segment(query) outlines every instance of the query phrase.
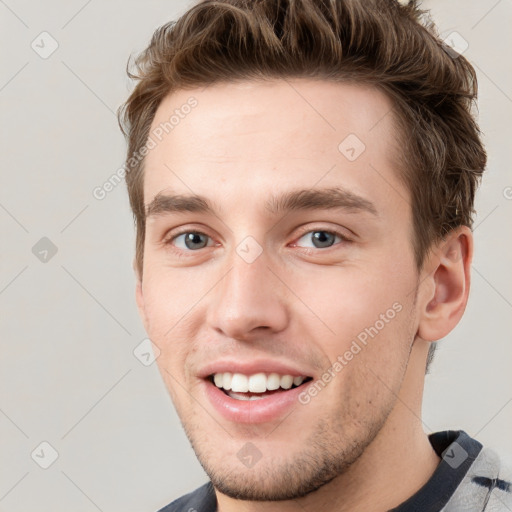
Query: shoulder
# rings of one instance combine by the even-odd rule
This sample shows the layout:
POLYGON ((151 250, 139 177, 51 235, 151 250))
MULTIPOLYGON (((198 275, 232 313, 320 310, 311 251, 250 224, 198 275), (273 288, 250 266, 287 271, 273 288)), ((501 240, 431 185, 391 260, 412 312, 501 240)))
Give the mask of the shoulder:
POLYGON ((216 499, 214 489, 212 483, 208 482, 194 491, 179 498, 157 512, 216 512, 216 499))
POLYGON ((483 446, 468 470, 461 484, 447 505, 446 512, 470 509, 464 508, 478 503, 485 512, 500 512, 512 510, 512 460, 500 455, 492 448, 483 446))

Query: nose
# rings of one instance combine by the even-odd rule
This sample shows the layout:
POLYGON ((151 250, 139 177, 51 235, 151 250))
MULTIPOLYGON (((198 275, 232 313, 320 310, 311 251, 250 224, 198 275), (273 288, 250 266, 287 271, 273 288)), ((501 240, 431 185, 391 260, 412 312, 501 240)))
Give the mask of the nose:
POLYGON ((247 341, 254 337, 258 337, 265 333, 278 332, 285 329, 289 320, 289 314, 286 301, 284 284, 277 278, 275 269, 271 269, 264 251, 255 261, 248 263, 236 253, 233 254, 228 272, 212 291, 211 300, 208 307, 207 320, 213 329, 232 339, 247 341))

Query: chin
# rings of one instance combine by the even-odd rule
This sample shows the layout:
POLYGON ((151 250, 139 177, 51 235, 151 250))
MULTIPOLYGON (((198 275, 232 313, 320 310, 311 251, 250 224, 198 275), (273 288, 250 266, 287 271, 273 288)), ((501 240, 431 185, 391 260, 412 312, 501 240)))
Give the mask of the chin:
MULTIPOLYGON (((259 438, 262 452, 259 459, 249 465, 244 464, 238 448, 230 450, 231 442, 223 444, 215 440, 215 442, 199 432, 186 432, 199 461, 217 491, 233 499, 249 501, 280 501, 298 499, 316 491, 347 471, 350 467, 361 455, 374 438, 379 429, 371 429, 359 433, 361 438, 353 441, 347 446, 347 437, 342 435, 336 438, 331 426, 325 421, 320 421, 307 437, 283 455, 279 456, 269 447, 270 443, 265 444, 264 438, 259 438)), ((250 442, 241 442, 242 447, 250 442)), ((253 444, 258 445, 258 437, 253 444)))

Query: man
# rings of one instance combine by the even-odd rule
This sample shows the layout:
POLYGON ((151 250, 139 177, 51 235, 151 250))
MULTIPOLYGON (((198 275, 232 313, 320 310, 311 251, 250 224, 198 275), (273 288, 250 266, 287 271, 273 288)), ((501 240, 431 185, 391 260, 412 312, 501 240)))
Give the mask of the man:
POLYGON ((212 482, 162 508, 166 511, 408 511, 511 510, 512 504, 510 477, 496 454, 460 430, 425 434, 420 417, 424 378, 436 341, 446 336, 462 318, 468 298, 473 250, 472 221, 474 194, 487 160, 471 110, 477 91, 474 69, 422 25, 420 9, 391 0, 229 0, 196 4, 176 22, 161 26, 138 61, 137 86, 119 115, 128 139, 127 183, 137 228, 135 267, 137 278, 136 299, 145 328, 159 352, 158 366, 195 453, 212 482))

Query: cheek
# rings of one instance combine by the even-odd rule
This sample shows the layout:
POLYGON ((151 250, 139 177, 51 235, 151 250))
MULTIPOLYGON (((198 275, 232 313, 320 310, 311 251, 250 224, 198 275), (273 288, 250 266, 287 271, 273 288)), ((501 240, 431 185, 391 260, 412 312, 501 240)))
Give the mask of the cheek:
POLYGON ((408 281, 403 272, 376 271, 370 272, 366 269, 356 268, 346 268, 338 269, 325 267, 315 272, 309 272, 307 280, 298 276, 294 283, 294 291, 304 304, 303 311, 325 322, 325 329, 331 328, 335 332, 340 328, 346 329, 352 326, 364 326, 369 322, 373 323, 395 303, 403 303, 410 289, 408 281))
POLYGON ((186 358, 191 349, 190 345, 189 320, 193 311, 194 305, 198 303, 200 290, 190 286, 179 286, 179 279, 173 279, 172 272, 167 272, 165 276, 156 276, 148 272, 144 279, 143 290, 145 310, 147 322, 147 334, 160 350, 160 354, 157 361, 161 373, 170 390, 174 389, 177 385, 174 381, 173 377, 182 382, 185 377, 185 364, 186 358))
POLYGON ((352 340, 369 338, 377 332, 380 337, 392 337, 403 322, 405 306, 413 297, 409 296, 411 279, 405 272, 393 267, 394 263, 385 268, 374 265, 332 268, 322 267, 309 273, 307 280, 297 275, 293 286, 295 294, 302 299, 305 306, 300 305, 302 322, 307 322, 310 331, 316 325, 316 339, 322 338, 320 343, 331 360, 348 348, 352 340))
MULTIPOLYGON (((161 337, 170 330, 179 330, 181 324, 200 302, 208 290, 208 283, 197 272, 193 274, 185 269, 176 270, 155 265, 153 269, 149 269, 144 275, 143 292, 145 311, 150 329, 161 337)), ((148 268, 152 264, 148 262, 148 268)))

